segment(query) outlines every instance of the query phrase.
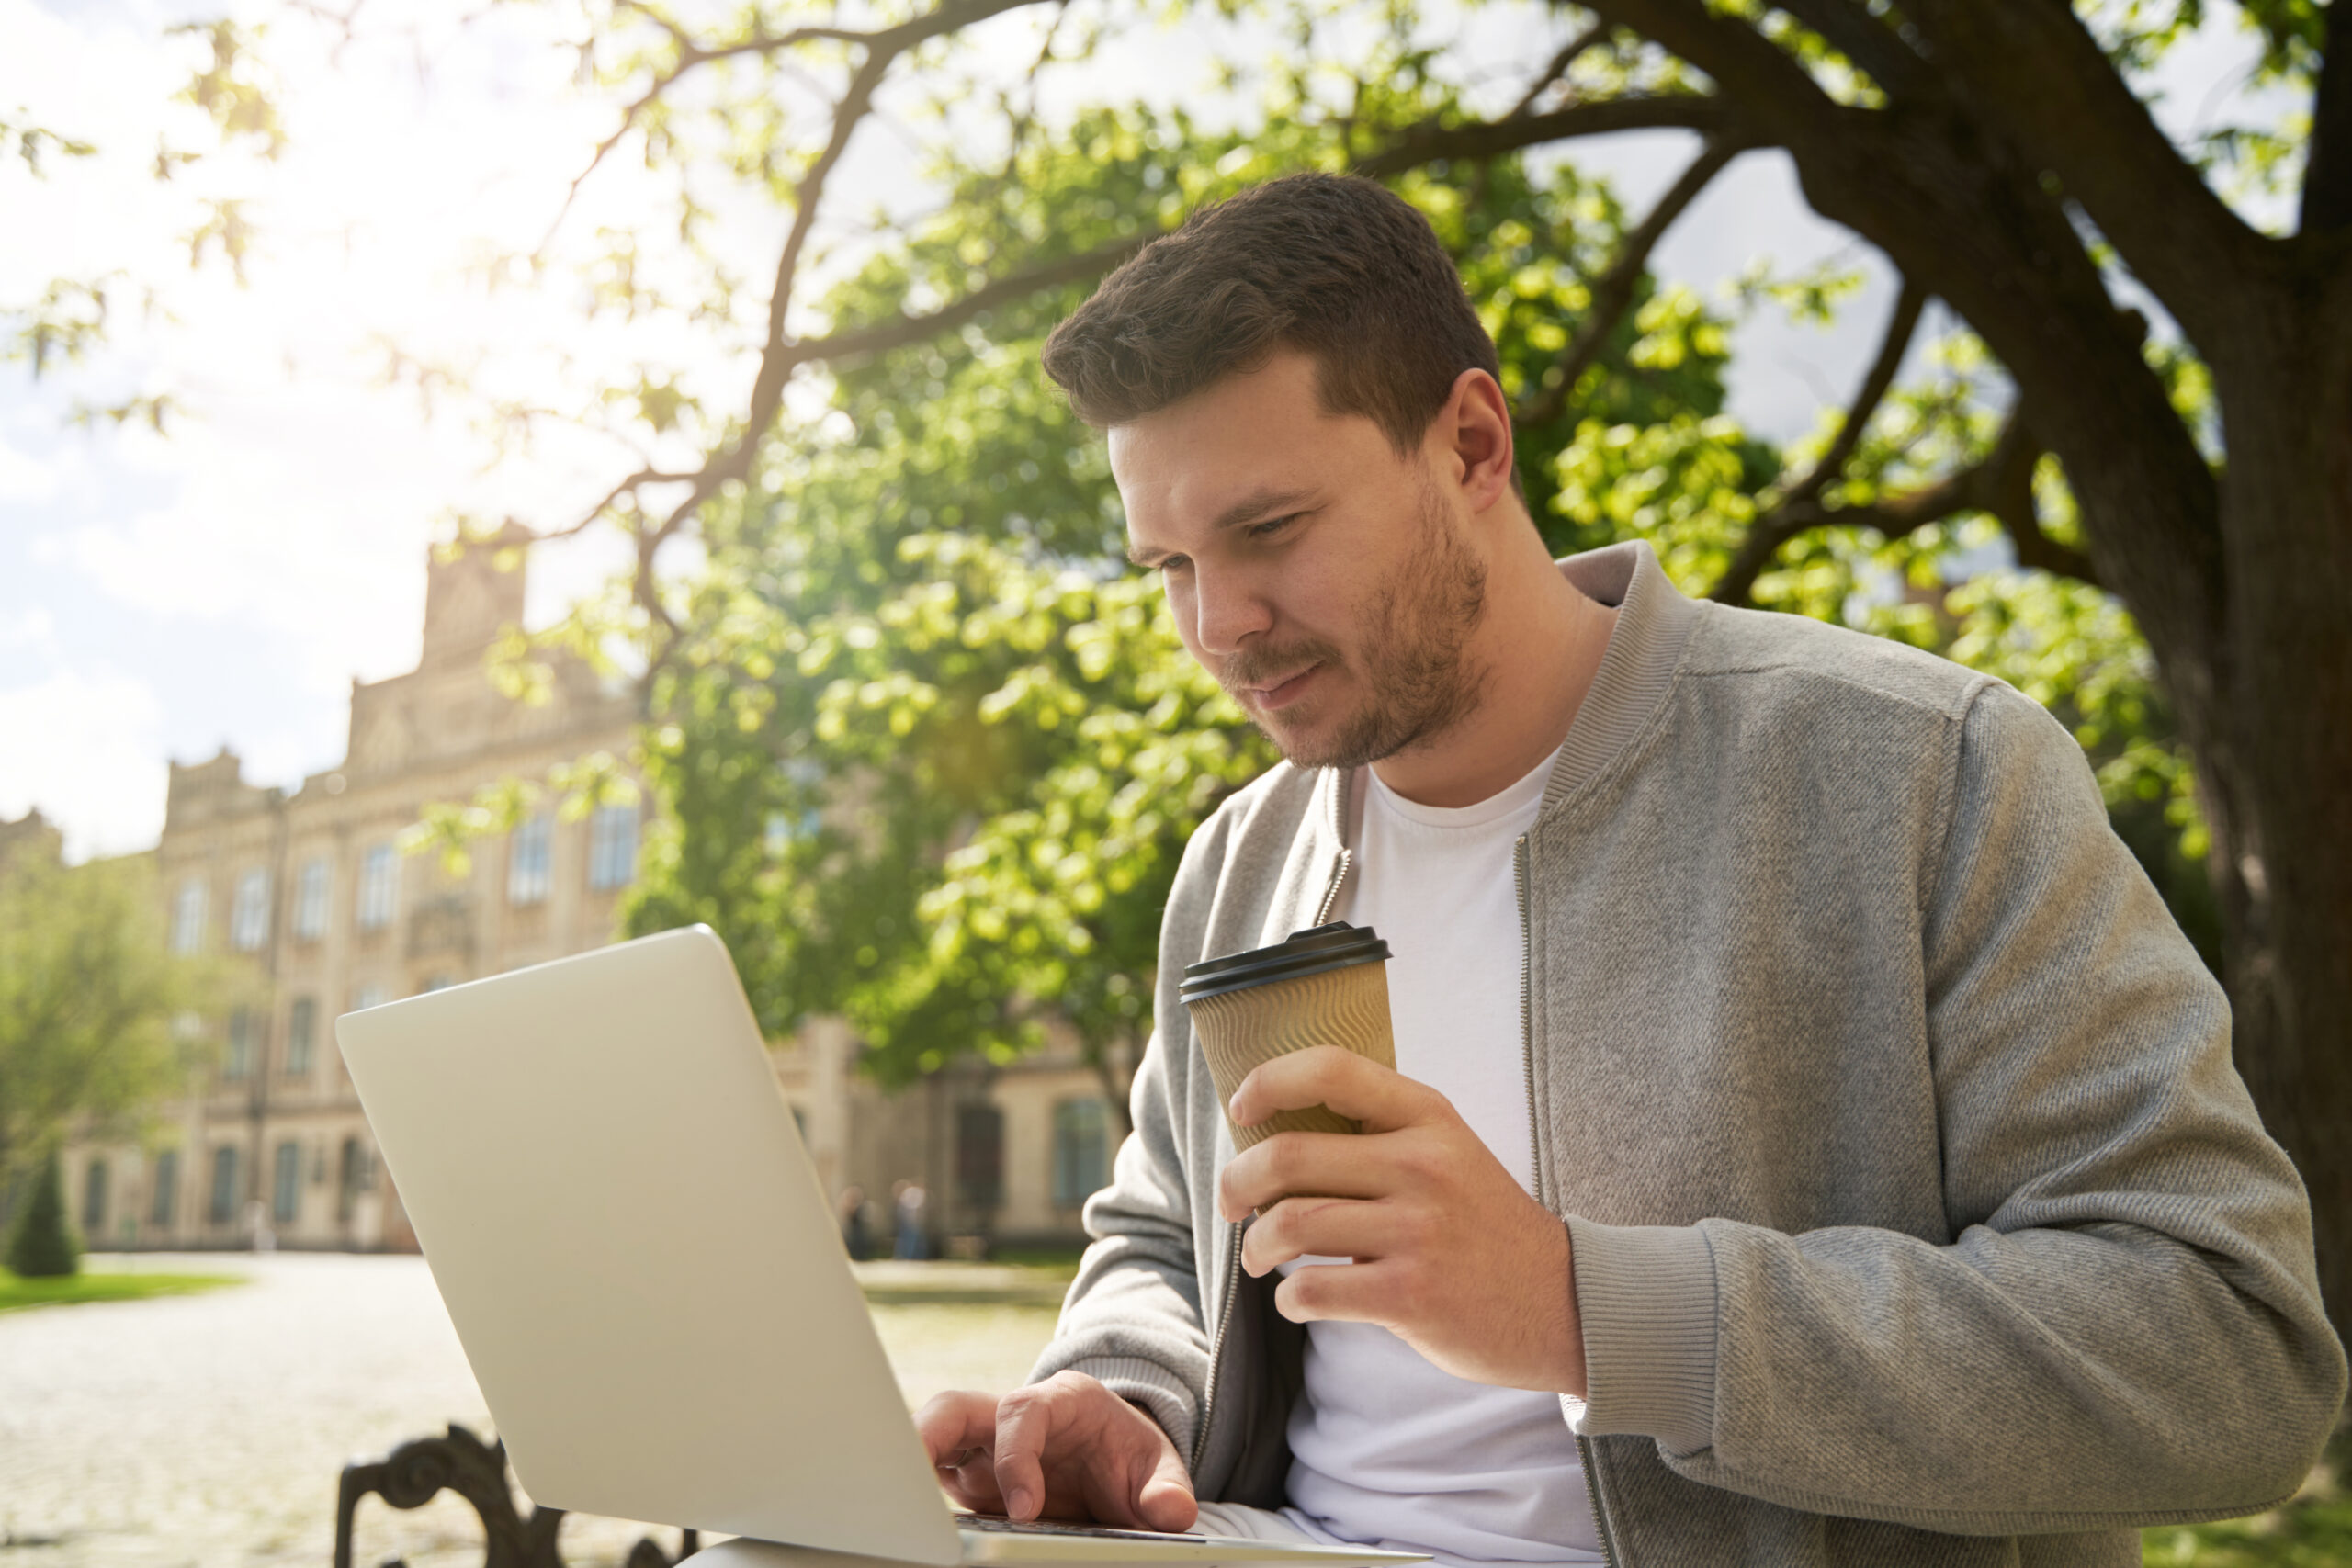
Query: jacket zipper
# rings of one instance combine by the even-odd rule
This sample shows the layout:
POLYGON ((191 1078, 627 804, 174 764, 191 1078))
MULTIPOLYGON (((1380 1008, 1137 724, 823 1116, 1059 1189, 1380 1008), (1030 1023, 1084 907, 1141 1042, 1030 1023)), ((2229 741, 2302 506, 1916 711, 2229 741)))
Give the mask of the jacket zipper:
POLYGON ((1335 874, 1324 897, 1318 907, 1314 924, 1318 926, 1329 922, 1332 917, 1331 913, 1352 862, 1352 851, 1342 848, 1335 874))
MULTIPOLYGON (((1224 1291, 1209 1349, 1209 1365, 1200 1417, 1188 1469, 1196 1476, 1207 1448, 1222 1348, 1240 1283, 1242 1222, 1233 1222, 1228 1230, 1229 1256, 1224 1291)), ((1351 863, 1351 851, 1343 846, 1332 876, 1312 924, 1327 923, 1351 863)), ((1337 784, 1338 820, 1345 824, 1350 775, 1341 773, 1337 784)))
MULTIPOLYGON (((1521 1008, 1522 1030, 1522 1061, 1528 1108, 1532 1173, 1538 1202, 1544 1202, 1539 1122, 1536 1100, 1532 1003, 1532 911, 1529 885, 1529 837, 1521 834, 1514 845, 1514 876, 1522 931, 1521 1008)), ((1576 1436, 1581 1472, 1605 1562, 1612 1568, 1621 1564, 1611 1529, 1603 1510, 1593 1464, 1594 1454, 1588 1438, 1576 1436)))
POLYGON ((1228 1227, 1228 1264, 1223 1293, 1210 1347, 1210 1363, 1204 1385, 1202 1410, 1193 1450, 1188 1461, 1188 1472, 1196 1476, 1207 1448, 1223 1341, 1228 1326, 1240 1283, 1243 1222, 1232 1222, 1228 1227))
POLYGON ((1615 1545, 1613 1532, 1603 1511, 1592 1464, 1593 1453, 1588 1438, 1578 1436, 1576 1439, 1589 1505, 1592 1510, 1605 1562, 1611 1568, 1617 1568, 1621 1562, 1615 1545))

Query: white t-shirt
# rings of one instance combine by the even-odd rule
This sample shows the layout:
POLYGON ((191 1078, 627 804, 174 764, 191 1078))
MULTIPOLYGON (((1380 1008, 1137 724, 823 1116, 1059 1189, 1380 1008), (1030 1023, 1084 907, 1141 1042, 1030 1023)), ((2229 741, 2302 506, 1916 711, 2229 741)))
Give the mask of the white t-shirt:
MULTIPOLYGON (((1557 1395, 1471 1382, 1442 1372, 1387 1330, 1365 1324, 1317 1322, 1308 1326, 1303 1395, 1287 1428, 1294 1457, 1285 1517, 1318 1539, 1429 1553, 1443 1563, 1602 1563, 1576 1442, 1557 1395)), ((1387 975, 1399 1071, 1441 1091, 1523 1188, 1532 1189, 1533 1156, 1521 1017, 1523 941, 1514 878, 1514 842, 1532 826, 1555 756, 1489 800, 1458 810, 1429 807, 1400 798, 1370 773, 1351 870, 1334 917, 1374 928, 1391 948, 1387 975)))

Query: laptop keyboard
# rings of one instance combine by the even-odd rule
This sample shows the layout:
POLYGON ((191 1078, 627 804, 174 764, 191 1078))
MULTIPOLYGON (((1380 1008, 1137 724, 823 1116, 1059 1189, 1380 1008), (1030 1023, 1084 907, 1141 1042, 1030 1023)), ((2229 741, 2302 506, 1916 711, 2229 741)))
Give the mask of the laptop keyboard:
POLYGON ((1002 1517, 958 1512, 955 1518, 958 1528, 1000 1533, 1079 1537, 1145 1541, 1170 1541, 1197 1544, 1204 1539, 1199 1535, 1149 1531, 1044 1520, 1013 1521, 1002 1517))

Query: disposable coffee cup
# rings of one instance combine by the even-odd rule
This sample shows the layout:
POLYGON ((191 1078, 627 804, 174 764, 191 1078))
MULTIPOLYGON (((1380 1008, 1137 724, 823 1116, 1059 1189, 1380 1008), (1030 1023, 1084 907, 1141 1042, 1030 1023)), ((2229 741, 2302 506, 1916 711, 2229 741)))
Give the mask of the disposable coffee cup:
POLYGON ((1395 1053, 1385 964, 1390 950, 1372 929, 1336 922, 1295 932, 1282 943, 1187 965, 1179 989, 1203 1048, 1238 1152, 1284 1130, 1358 1134, 1361 1124, 1321 1105, 1280 1112, 1250 1127, 1233 1125, 1229 1103, 1241 1082, 1256 1066, 1283 1055, 1317 1045, 1337 1045, 1394 1069, 1395 1053))

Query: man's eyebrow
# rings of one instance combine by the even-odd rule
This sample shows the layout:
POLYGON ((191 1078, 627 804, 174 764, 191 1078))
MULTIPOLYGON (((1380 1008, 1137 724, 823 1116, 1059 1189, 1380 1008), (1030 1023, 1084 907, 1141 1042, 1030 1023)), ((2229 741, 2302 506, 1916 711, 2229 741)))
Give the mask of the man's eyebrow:
MULTIPOLYGON (((1227 508, 1213 523, 1213 528, 1221 531, 1253 523, 1274 512, 1297 506, 1312 498, 1313 491, 1304 488, 1261 489, 1227 508)), ((1125 549, 1126 558, 1136 566, 1148 570, 1154 568, 1160 559, 1174 552, 1137 545, 1130 541, 1125 549)))

